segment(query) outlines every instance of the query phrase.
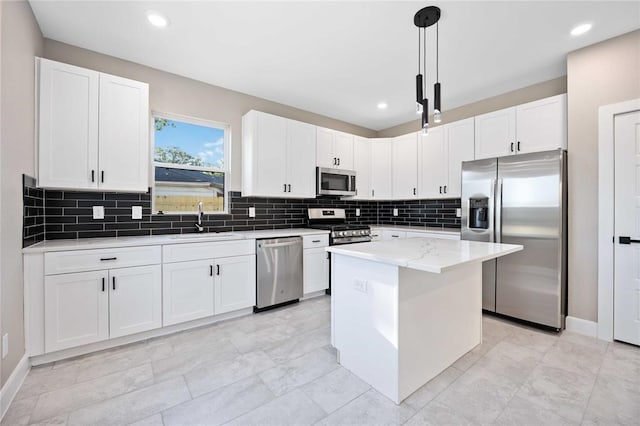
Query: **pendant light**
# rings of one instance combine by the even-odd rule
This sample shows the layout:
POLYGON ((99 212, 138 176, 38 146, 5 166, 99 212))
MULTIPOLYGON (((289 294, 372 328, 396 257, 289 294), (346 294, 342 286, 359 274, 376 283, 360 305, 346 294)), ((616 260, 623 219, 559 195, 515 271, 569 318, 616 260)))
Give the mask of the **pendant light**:
MULTIPOLYGON (((414 17, 414 23, 418 29, 418 48, 419 52, 418 59, 418 74, 416 77, 416 98, 417 106, 416 111, 422 115, 422 124, 423 134, 427 134, 429 125, 428 114, 428 98, 426 98, 427 73, 426 72, 426 53, 427 49, 426 42, 426 29, 431 26, 438 23, 440 16, 440 9, 435 6, 428 6, 418 11, 414 17), (422 34, 422 46, 420 44, 420 37, 422 34), (423 65, 422 70, 420 69, 421 61, 423 65), (422 62, 420 53, 422 47, 422 62)), ((434 86, 434 122, 440 122, 441 118, 440 101, 441 101, 439 77, 438 72, 438 50, 437 25, 436 27, 436 82, 434 86)))

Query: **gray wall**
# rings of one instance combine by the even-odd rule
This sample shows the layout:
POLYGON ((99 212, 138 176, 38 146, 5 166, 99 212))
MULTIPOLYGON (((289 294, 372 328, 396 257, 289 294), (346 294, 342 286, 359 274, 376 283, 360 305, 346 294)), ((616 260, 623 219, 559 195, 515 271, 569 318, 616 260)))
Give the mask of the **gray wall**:
POLYGON ((24 353, 23 275, 22 270, 22 173, 34 175, 34 113, 35 109, 34 56, 42 54, 43 42, 41 33, 28 3, 21 2, 2 2, 1 31, 1 83, 2 88, 0 126, 0 169, 1 179, 0 203, 1 263, 0 275, 1 307, 1 334, 9 333, 9 354, 3 361, 1 369, 1 383, 5 383, 24 353))
POLYGON ((248 95, 197 81, 106 55, 51 40, 45 39, 43 57, 50 59, 149 83, 150 87, 150 107, 152 111, 178 114, 231 124, 232 139, 231 160, 231 185, 226 190, 241 191, 241 118, 247 111, 254 109, 321 126, 335 129, 367 137, 376 137, 375 131, 248 95))
MULTIPOLYGON (((493 97, 452 109, 443 111, 441 125, 509 107, 536 100, 560 94, 567 93, 567 78, 564 76, 559 78, 539 83, 513 91, 497 95, 493 97)), ((403 124, 379 131, 377 137, 392 137, 401 135, 420 130, 421 126, 421 120, 417 119, 403 124)), ((434 125, 432 117, 430 117, 430 125, 434 125)), ((442 91, 447 91, 444 86, 442 91)))
POLYGON ((598 178, 598 107, 605 105, 640 98, 640 30, 638 30, 570 53, 567 60, 568 80, 568 131, 569 231, 569 315, 597 322, 597 264, 598 196, 597 192, 598 178))

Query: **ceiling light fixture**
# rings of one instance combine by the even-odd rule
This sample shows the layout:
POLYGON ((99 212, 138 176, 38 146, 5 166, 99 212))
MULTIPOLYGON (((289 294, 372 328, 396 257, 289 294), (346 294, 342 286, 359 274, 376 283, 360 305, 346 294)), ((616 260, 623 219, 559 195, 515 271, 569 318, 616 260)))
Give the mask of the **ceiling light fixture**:
POLYGON ((377 104, 377 108, 380 109, 386 109, 388 106, 389 105, 385 102, 380 102, 377 104))
POLYGON ((426 92, 427 77, 426 66, 426 53, 427 49, 426 42, 426 29, 436 23, 436 82, 434 85, 434 122, 441 122, 441 97, 438 70, 438 23, 441 13, 439 8, 435 6, 428 6, 418 11, 414 17, 414 23, 418 29, 418 73, 416 77, 416 112, 422 115, 422 124, 423 134, 427 134, 429 125, 428 118, 428 100, 425 96, 426 92), (421 34, 422 36, 422 47, 421 44, 421 34), (422 61, 422 70, 420 66, 422 61))
POLYGON ((151 11, 147 13, 147 18, 149 22, 153 25, 157 27, 163 28, 168 26, 169 22, 167 18, 158 12, 151 11))
POLYGON ((582 24, 575 27, 571 30, 571 34, 572 36, 576 36, 584 34, 589 31, 592 27, 592 23, 584 23, 586 24, 582 24))

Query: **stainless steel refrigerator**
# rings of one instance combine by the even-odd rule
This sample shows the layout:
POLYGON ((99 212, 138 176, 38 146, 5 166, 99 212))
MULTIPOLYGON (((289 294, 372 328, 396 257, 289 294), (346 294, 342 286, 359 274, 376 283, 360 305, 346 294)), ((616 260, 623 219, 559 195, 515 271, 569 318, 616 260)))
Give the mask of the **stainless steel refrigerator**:
POLYGON ((461 225, 461 239, 466 240, 520 244, 525 247, 523 251, 483 263, 483 309, 557 329, 563 329, 565 325, 566 307, 567 259, 567 209, 566 150, 550 151, 463 162, 462 166, 461 225))

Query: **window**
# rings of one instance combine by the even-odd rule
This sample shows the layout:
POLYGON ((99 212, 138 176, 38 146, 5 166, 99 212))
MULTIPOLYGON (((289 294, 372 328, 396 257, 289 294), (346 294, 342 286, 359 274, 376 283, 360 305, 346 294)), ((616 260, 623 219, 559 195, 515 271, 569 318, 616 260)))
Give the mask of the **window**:
POLYGON ((225 180, 228 175, 229 153, 229 126, 219 123, 158 113, 153 115, 154 121, 154 169, 153 212, 159 214, 192 213, 197 212, 199 202, 203 202, 205 213, 223 213, 227 212, 226 201, 225 180))

